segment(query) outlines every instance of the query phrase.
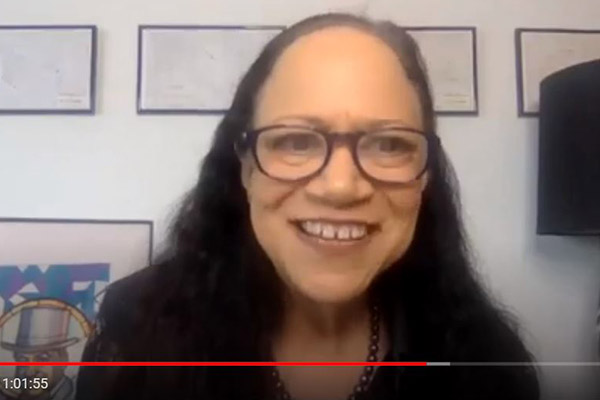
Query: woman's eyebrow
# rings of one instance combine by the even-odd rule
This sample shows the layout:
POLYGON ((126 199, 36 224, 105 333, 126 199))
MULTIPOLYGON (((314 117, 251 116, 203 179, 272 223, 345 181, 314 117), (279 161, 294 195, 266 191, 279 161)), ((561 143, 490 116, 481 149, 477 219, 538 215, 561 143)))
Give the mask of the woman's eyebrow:
POLYGON ((273 122, 274 124, 279 123, 283 123, 291 121, 306 123, 312 127, 323 129, 326 129, 331 125, 323 118, 311 115, 287 115, 275 119, 273 122))
POLYGON ((411 125, 401 119, 376 119, 370 120, 365 121, 360 124, 363 129, 369 130, 373 130, 391 126, 402 127, 411 127, 411 125))
MULTIPOLYGON (((390 126, 411 127, 411 125, 401 119, 381 119, 359 118, 354 118, 352 124, 355 129, 357 128, 363 130, 374 130, 390 126)), ((329 130, 335 125, 328 119, 312 115, 289 115, 276 118, 273 122, 274 124, 279 123, 283 123, 291 121, 297 122, 306 123, 312 127, 319 129, 329 130)))

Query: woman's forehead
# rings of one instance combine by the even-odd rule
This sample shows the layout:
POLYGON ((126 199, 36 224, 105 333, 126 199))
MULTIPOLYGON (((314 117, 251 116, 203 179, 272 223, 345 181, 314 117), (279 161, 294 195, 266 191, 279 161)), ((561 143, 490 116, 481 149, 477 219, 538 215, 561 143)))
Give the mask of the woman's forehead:
POLYGON ((255 125, 263 125, 292 115, 305 115, 323 119, 345 116, 348 121, 356 121, 364 118, 376 120, 387 119, 400 119, 413 126, 421 127, 421 113, 417 94, 412 84, 408 79, 397 54, 382 40, 373 35, 355 28, 345 27, 330 27, 308 34, 299 38, 286 49, 279 58, 257 97, 257 106, 255 112, 255 125))

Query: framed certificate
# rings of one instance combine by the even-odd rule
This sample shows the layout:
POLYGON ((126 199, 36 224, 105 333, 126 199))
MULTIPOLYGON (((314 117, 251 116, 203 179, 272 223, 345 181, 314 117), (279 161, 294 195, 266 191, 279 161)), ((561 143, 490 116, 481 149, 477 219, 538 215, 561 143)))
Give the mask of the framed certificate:
MULTIPOLYGON (((151 221, 117 221, 2 218, 0 222, 0 361, 22 361, 23 355, 27 355, 27 361, 40 360, 36 356, 45 355, 45 360, 51 362, 79 361, 86 341, 93 329, 96 316, 107 285, 150 264, 152 257, 153 225, 151 221)), ((60 399, 72 398, 77 369, 70 366, 60 370, 60 376, 54 381, 61 382, 60 399)), ((0 398, 11 398, 36 397, 22 387, 16 388, 0 387, 0 398)), ((0 377, 5 378, 30 375, 13 366, 0 367, 0 377)))
POLYGON ((600 30, 537 29, 528 29, 520 28, 515 31, 517 90, 518 115, 526 117, 533 117, 538 115, 539 108, 540 84, 542 80, 553 73, 571 66, 600 58, 600 30))
POLYGON ((97 31, 96 26, 0 26, 0 114, 93 114, 95 110, 95 90, 97 31))
POLYGON ((147 25, 139 27, 137 110, 139 114, 223 114, 229 107, 239 81, 266 43, 284 28, 279 26, 182 26, 172 25, 166 26, 147 25))
POLYGON ((407 31, 416 41, 420 49, 428 71, 434 103, 434 109, 438 115, 457 115, 476 116, 479 112, 478 99, 477 48, 476 27, 406 27, 407 31))

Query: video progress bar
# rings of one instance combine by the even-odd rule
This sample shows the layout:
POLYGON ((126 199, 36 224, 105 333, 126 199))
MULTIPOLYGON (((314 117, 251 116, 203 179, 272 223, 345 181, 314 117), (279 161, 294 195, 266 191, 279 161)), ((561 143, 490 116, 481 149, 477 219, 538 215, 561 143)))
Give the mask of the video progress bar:
POLYGON ((380 362, 0 362, 0 366, 75 366, 98 367, 104 366, 113 367, 267 367, 290 366, 367 366, 390 367, 502 367, 526 367, 530 366, 553 367, 600 367, 600 362, 387 362, 384 361, 380 362))
POLYGON ((416 367, 450 365, 450 363, 426 362, 0 362, 0 366, 86 366, 93 367, 97 366, 152 367, 191 367, 198 366, 221 367, 265 367, 288 366, 365 366, 398 367, 416 367))

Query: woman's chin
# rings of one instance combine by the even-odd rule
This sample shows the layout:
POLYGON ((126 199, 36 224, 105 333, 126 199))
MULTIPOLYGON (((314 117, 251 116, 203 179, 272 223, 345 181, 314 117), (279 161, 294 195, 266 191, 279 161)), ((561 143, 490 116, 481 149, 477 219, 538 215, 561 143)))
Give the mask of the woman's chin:
POLYGON ((368 286, 362 282, 339 280, 330 281, 324 280, 308 280, 295 285, 296 289, 304 296, 315 302, 322 303, 329 303, 331 304, 348 302, 361 296, 367 291, 368 286))

